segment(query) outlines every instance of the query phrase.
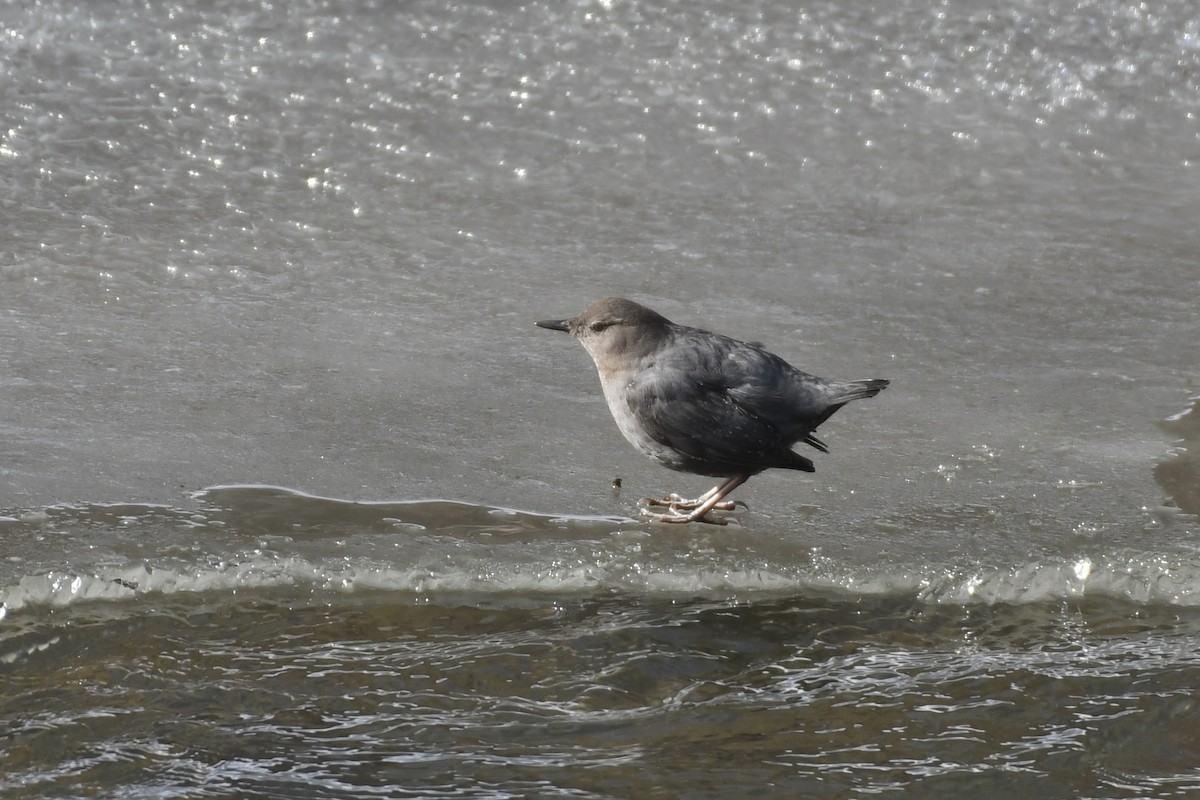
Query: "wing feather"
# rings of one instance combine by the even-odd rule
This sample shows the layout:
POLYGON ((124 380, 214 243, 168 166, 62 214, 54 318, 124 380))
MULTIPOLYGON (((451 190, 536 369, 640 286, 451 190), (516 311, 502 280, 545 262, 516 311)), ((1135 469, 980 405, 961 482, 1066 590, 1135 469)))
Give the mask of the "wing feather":
POLYGON ((692 462, 690 466, 706 465, 715 470, 760 470, 772 467, 787 467, 812 471, 812 462, 790 451, 791 442, 772 418, 760 412, 743 391, 737 372, 721 370, 721 348, 710 347, 711 352, 704 352, 687 364, 658 363, 651 369, 641 371, 629 386, 627 397, 631 411, 647 434, 660 443, 678 452, 692 462))

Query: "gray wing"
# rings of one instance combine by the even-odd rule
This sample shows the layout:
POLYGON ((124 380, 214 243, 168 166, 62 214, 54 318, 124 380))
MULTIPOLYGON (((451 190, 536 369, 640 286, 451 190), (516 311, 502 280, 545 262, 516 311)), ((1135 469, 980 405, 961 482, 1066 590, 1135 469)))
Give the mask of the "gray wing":
MULTIPOLYGON (((774 357, 758 349, 713 335, 689 342, 683 359, 662 359, 651 369, 640 372, 630 384, 627 397, 633 414, 650 437, 693 460, 692 468, 704 464, 717 468, 756 470, 780 467, 813 471, 812 462, 789 449, 799 436, 789 437, 772 414, 776 402, 763 403, 763 394, 779 391, 746 378, 772 374, 753 362, 757 359, 774 357)), ((787 402, 780 396, 779 405, 787 402)))

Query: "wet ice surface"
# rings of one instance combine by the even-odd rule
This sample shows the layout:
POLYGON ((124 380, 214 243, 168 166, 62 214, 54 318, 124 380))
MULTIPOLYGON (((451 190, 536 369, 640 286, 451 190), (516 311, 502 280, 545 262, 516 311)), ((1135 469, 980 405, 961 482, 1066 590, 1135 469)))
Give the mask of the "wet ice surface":
POLYGON ((945 797, 1029 778, 1042 797, 1185 791, 1195 749, 1176 732, 1193 728, 1195 557, 1196 280, 1197 26, 1186 8, 1095 4, 883 8, 608 4, 323 9, 320 4, 126 7, 108 14, 51 3, 5 13, 0 28, 0 115, 0 576, 9 729, 23 731, 5 753, 13 787, 62 797, 92 779, 116 792, 250 780, 264 796, 294 786, 339 746, 348 766, 320 772, 330 797, 379 783, 489 797, 488 786, 632 797, 628 767, 720 737, 716 755, 685 775, 668 756, 643 775, 694 797, 726 754, 747 765, 740 780, 810 797, 817 777, 862 792, 947 775, 945 797), (658 530, 637 519, 637 497, 671 491, 697 495, 710 484, 645 462, 618 436, 583 348, 532 323, 573 314, 601 295, 628 295, 681 322, 756 341, 819 376, 891 378, 887 392, 839 412, 823 429, 816 474, 764 473, 735 493, 749 505, 729 527, 658 530), (203 721, 158 734, 145 691, 203 721), (509 745, 513 724, 549 719, 565 727, 509 745), (97 732, 60 762, 54 742, 91 724, 97 732), (251 720, 230 716, 225 691, 252 704, 251 720), (137 721, 126 739, 109 731, 95 719, 137 721), (1008 702, 1016 712, 1007 728, 988 709, 1008 702), (496 666, 452 680, 474 657, 496 666), (274 746, 306 741, 292 762, 274 746), (302 674, 329 681, 306 695, 302 674), (274 693, 254 680, 294 680, 274 693), (259 759, 241 745, 262 735, 259 759), (690 730, 673 751, 666 732, 690 730), (434 731, 424 743, 396 730, 434 731))
POLYGON ((609 513, 607 486, 620 474, 633 494, 704 487, 641 462, 613 432, 583 352, 530 326, 534 319, 573 313, 602 294, 631 294, 678 320, 761 341, 806 370, 837 377, 885 374, 895 385, 875 403, 845 410, 824 431, 834 449, 814 478, 760 477, 738 494, 757 508, 798 524, 795 508, 815 503, 850 515, 1005 498, 1055 514, 1065 485, 1086 485, 1107 518, 1158 500, 1149 472, 1164 445, 1152 425, 1186 402, 1195 329, 1191 166, 1197 134, 1178 57, 1190 53, 1187 22, 1096 7, 1087 15, 908 10, 848 20, 831 5, 804 22, 696 9, 671 13, 585 7, 508 13, 483 7, 331 16, 314 8, 279 19, 251 6, 216 25, 200 11, 175 9, 169 25, 146 10, 94 22, 81 10, 31 11, 5 45, 16 74, 3 178, 14 197, 4 252, 13 453, 9 466, 13 503, 122 499, 174 502, 186 491, 221 482, 272 483, 345 498, 435 497, 576 513, 609 513), (1094 33, 1092 51, 1067 44, 1094 33))

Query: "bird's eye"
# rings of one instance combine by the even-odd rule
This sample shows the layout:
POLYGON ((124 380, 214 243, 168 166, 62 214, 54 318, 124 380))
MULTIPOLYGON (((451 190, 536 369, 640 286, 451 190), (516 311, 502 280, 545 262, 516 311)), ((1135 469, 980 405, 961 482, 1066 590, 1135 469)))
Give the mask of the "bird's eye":
POLYGON ((599 320, 590 323, 589 327, 592 332, 600 332, 615 324, 611 321, 599 320))

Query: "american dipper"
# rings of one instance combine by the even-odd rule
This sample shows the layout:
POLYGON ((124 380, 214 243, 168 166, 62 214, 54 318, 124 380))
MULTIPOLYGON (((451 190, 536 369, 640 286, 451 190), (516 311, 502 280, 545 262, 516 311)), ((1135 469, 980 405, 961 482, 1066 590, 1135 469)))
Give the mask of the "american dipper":
POLYGON ((624 298, 603 298, 572 319, 536 321, 536 326, 570 333, 580 341, 596 363, 607 404, 622 434, 636 449, 670 469, 726 479, 696 500, 685 500, 676 495, 643 499, 643 504, 667 507, 667 513, 644 513, 661 522, 721 522, 705 517, 712 509, 731 510, 735 505, 724 498, 755 474, 773 467, 814 472, 813 462, 790 448, 799 441, 827 453, 827 447, 813 432, 846 402, 876 395, 890 384, 886 379, 830 381, 800 371, 762 347, 701 329, 675 324, 649 308, 624 298))

